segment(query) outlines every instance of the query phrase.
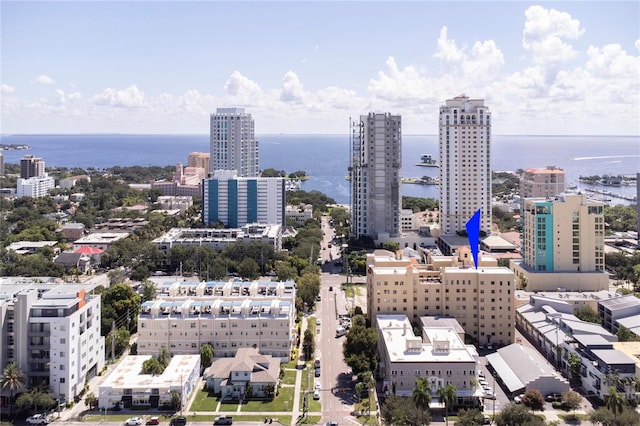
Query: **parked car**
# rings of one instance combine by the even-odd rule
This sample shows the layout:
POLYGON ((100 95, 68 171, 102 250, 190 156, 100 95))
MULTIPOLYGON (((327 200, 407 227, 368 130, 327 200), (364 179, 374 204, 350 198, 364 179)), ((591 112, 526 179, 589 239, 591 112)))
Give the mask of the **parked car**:
POLYGON ((219 416, 215 418, 213 424, 216 425, 231 425, 233 422, 233 420, 231 416, 219 416))
POLYGON ((321 373, 321 372, 320 368, 315 368, 315 371, 314 376, 316 377, 320 377, 321 373))
POLYGON ((187 421, 186 417, 182 416, 180 416, 173 418, 170 422, 170 426, 185 426, 187 422, 187 421))
POLYGON ((138 426, 142 425, 142 419, 139 417, 131 417, 126 420, 125 423, 126 426, 138 426))
POLYGON ((484 415, 483 418, 483 424, 491 424, 491 419, 489 415, 484 415))
POLYGON ((514 398, 514 402, 517 404, 521 404, 522 402, 522 400, 524 396, 524 394, 521 394, 519 395, 514 398))
POLYGON ((29 425, 45 425, 49 423, 49 417, 44 414, 34 414, 26 419, 26 423, 29 425))
POLYGON ((551 402, 558 402, 562 400, 562 395, 559 393, 552 393, 550 394, 549 394, 545 397, 546 401, 551 402))
POLYGON ((160 424, 160 420, 159 417, 155 416, 152 416, 154 417, 150 417, 146 422, 146 425, 158 425, 160 424))
POLYGON ((314 390, 313 397, 314 400, 319 400, 320 398, 320 394, 319 390, 315 389, 317 390, 314 390))

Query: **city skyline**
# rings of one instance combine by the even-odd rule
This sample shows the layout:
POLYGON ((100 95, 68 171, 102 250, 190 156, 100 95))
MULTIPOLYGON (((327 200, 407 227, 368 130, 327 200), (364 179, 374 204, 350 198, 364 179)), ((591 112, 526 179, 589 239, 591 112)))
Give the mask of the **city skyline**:
POLYGON ((446 100, 462 94, 491 104, 494 134, 550 134, 639 135, 640 83, 640 3, 631 1, 605 2, 315 2, 36 2, 1 1, 2 76, 1 133, 180 133, 208 134, 208 115, 220 107, 241 107, 254 116, 257 134, 288 133, 348 133, 349 118, 371 111, 402 115, 404 134, 437 134, 439 108, 446 100))

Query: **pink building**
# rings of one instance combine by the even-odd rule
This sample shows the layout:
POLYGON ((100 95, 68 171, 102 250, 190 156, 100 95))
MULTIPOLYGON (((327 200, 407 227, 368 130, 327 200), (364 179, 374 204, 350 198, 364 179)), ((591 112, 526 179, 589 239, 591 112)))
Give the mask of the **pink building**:
POLYGON ((565 173, 563 169, 552 166, 548 166, 544 169, 529 168, 525 170, 523 175, 520 179, 520 196, 523 198, 536 198, 553 197, 565 191, 565 173))
POLYGON ((176 196, 201 196, 202 192, 202 181, 206 176, 205 169, 200 167, 183 167, 182 163, 178 162, 176 167, 176 171, 172 181, 156 181, 151 184, 151 189, 158 189, 162 191, 163 195, 176 196))

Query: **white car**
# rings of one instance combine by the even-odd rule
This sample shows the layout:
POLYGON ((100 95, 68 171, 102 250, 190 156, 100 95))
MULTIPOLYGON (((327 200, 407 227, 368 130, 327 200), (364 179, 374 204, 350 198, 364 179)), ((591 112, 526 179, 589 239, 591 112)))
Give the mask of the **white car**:
POLYGON ((49 417, 43 414, 34 414, 26 419, 26 423, 29 425, 45 425, 49 423, 49 417))
POLYGON ((314 400, 319 400, 320 398, 320 394, 319 390, 316 389, 314 392, 313 397, 314 400))
POLYGON ((319 391, 321 386, 320 383, 316 382, 314 387, 314 391, 315 390, 319 391))
POLYGON ((133 417, 126 420, 125 423, 126 426, 138 426, 142 425, 142 419, 139 417, 133 417))

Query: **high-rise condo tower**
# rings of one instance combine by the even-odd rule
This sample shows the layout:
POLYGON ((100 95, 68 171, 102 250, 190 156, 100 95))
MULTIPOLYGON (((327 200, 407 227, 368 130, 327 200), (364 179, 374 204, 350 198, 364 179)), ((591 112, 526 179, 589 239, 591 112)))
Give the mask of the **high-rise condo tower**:
POLYGON ((466 223, 479 208, 481 211, 480 232, 491 234, 491 169, 490 165, 491 153, 491 115, 483 99, 471 99, 462 95, 446 101, 446 105, 440 107, 439 120, 439 143, 440 175, 439 198, 441 231, 444 235, 452 235, 459 231, 464 231, 466 223))
POLYGON ((401 116, 388 113, 371 113, 361 116, 358 122, 352 123, 352 166, 350 170, 352 198, 352 231, 354 237, 369 236, 375 241, 386 235, 393 237, 400 235, 401 183, 401 116))
POLYGON ((218 170, 236 170, 239 177, 257 177, 259 173, 258 141, 255 136, 254 127, 254 121, 251 114, 245 113, 244 108, 217 108, 216 113, 210 115, 210 138, 211 172, 218 170))

